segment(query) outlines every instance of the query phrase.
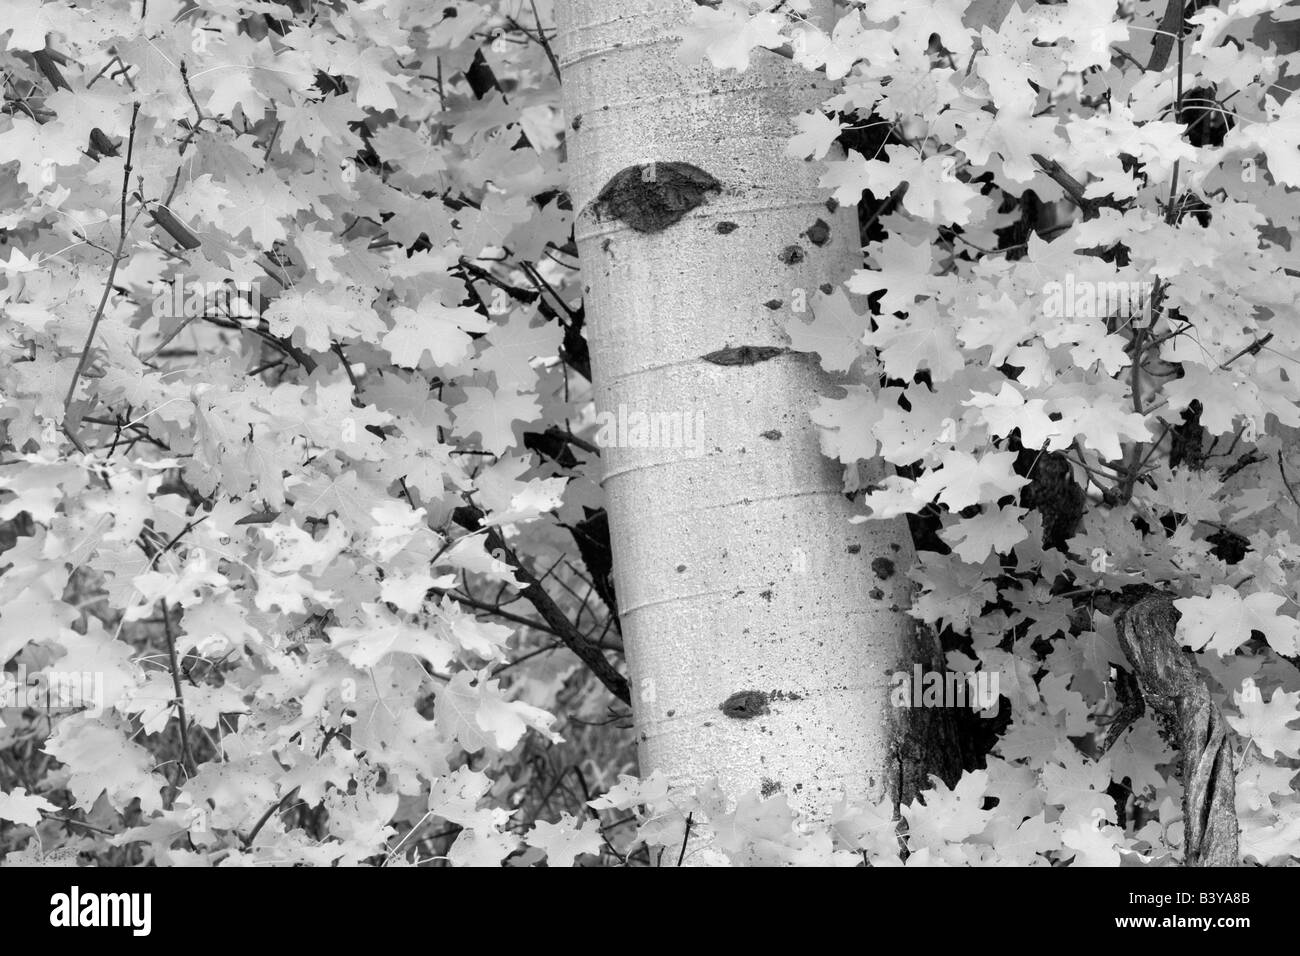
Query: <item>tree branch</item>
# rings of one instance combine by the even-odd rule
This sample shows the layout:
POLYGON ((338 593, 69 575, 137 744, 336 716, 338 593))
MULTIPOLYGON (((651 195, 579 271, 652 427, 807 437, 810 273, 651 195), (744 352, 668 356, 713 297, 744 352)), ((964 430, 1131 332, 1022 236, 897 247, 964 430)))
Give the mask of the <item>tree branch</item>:
MULTIPOLYGON (((520 591, 521 597, 531 603, 557 636, 595 675, 618 699, 630 705, 631 697, 628 682, 605 656, 602 650, 579 630, 545 590, 532 572, 524 566, 512 549, 508 547, 498 528, 492 527, 485 532, 489 552, 509 566, 517 578, 525 583, 520 591)), ((486 516, 482 510, 474 506, 462 506, 453 511, 453 520, 467 530, 475 532, 484 531, 480 524, 486 516)))
POLYGON ((139 105, 138 101, 133 105, 121 192, 119 240, 110 265, 109 273, 84 346, 65 398, 64 409, 65 420, 75 394, 77 385, 87 365, 99 323, 102 319, 118 268, 123 256, 127 233, 126 211, 135 134, 139 105))
POLYGON ((1168 594, 1152 589, 1116 616, 1117 634, 1146 702, 1160 715, 1181 755, 1184 825, 1184 866, 1238 866, 1239 847, 1235 800, 1234 748, 1229 730, 1198 669, 1196 661, 1175 636, 1179 614, 1168 594))

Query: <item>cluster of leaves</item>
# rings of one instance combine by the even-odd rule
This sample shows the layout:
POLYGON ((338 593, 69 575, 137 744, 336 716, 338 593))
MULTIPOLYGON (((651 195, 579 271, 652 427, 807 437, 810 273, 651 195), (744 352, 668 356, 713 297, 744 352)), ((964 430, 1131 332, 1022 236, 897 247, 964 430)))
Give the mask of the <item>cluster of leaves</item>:
POLYGON ((823 183, 841 204, 870 200, 884 237, 867 245, 868 265, 788 325, 792 344, 835 372, 857 365, 883 387, 851 387, 815 411, 825 453, 846 465, 846 491, 859 491, 859 461, 882 455, 896 473, 862 490, 863 519, 922 515, 938 536, 912 573, 920 589, 911 614, 945 634, 949 669, 998 675, 1007 725, 987 766, 905 814, 911 851, 945 863, 1170 861, 1180 855, 1181 784, 1154 721, 1144 717, 1104 752, 1105 724, 1124 708, 1114 677, 1127 663, 1114 635, 1115 594, 1138 583, 1178 595, 1179 631, 1240 738, 1237 796, 1243 858, 1267 865, 1300 858, 1300 796, 1294 785, 1300 754, 1300 629, 1294 571, 1300 558, 1300 505, 1290 476, 1300 476, 1300 324, 1300 264, 1289 229, 1300 212, 1300 99, 1287 96, 1300 60, 1269 43, 1296 19, 1281 1, 1214 6, 1078 0, 1050 4, 867 0, 825 32, 802 19, 809 3, 784 3, 781 13, 737 1, 700 7, 687 33, 685 55, 743 71, 759 45, 844 83, 819 111, 796 117, 788 155, 824 163, 823 183), (846 132, 878 124, 889 129, 872 155, 840 150, 846 132), (1073 497, 1080 507, 1062 524, 1060 506, 1073 497))
POLYGON ((94 855, 99 861, 213 864, 415 862, 562 864, 606 846, 583 803, 633 765, 625 712, 564 646, 583 646, 589 658, 620 650, 618 631, 569 535, 602 503, 598 486, 584 475, 598 451, 578 436, 594 429, 561 150, 563 133, 547 9, 521 15, 517 3, 324 2, 17 2, 8 4, 0 44, 5 103, 0 118, 0 383, 4 396, 0 507, 9 546, 0 558, 0 849, 26 861, 94 855))

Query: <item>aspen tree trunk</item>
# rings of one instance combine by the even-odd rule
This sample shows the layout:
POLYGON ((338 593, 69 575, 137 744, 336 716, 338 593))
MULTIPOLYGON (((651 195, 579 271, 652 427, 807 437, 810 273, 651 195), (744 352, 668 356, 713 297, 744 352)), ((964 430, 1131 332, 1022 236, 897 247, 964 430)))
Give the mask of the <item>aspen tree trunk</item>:
MULTIPOLYGON (((784 157, 792 117, 827 96, 825 79, 761 49, 743 75, 679 63, 674 28, 690 17, 691 0, 558 0, 556 12, 566 120, 567 152, 598 412, 627 418, 678 413, 704 432, 698 452, 690 447, 608 447, 602 453, 621 624, 631 672, 641 774, 663 771, 675 785, 716 779, 729 796, 783 789, 793 805, 821 815, 842 795, 881 797, 903 758, 890 737, 889 676, 917 653, 905 570, 914 556, 906 522, 852 524, 839 466, 822 456, 809 413, 820 395, 841 395, 813 356, 785 352, 784 321, 825 282, 840 283, 862 262, 854 210, 829 211, 818 164, 784 157), (675 222, 662 200, 685 209, 709 176, 719 185, 675 222), (682 179, 682 162, 704 171, 682 179)), ((639 445, 634 424, 622 437, 639 445)), ((921 655, 934 664, 932 639, 921 655)))

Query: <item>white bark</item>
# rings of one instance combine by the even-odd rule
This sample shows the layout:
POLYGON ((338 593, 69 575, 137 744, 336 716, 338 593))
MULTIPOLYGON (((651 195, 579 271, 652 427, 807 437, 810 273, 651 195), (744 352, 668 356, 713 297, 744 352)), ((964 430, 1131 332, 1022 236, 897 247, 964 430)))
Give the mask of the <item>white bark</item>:
POLYGON ((800 288, 810 303, 819 284, 842 281, 861 261, 854 211, 828 212, 818 164, 784 157, 792 116, 823 100, 825 80, 770 52, 758 51, 744 74, 680 65, 673 29, 690 15, 691 0, 558 0, 557 9, 569 166, 598 411, 703 414, 705 442, 699 456, 687 448, 608 448, 603 455, 618 599, 632 680, 642 775, 662 769, 675 784, 717 779, 730 795, 781 786, 795 806, 821 813, 842 794, 880 796, 888 784, 888 678, 912 633, 905 570, 914 555, 904 520, 852 525, 838 466, 822 456, 808 412, 819 395, 840 395, 811 355, 785 354, 753 365, 719 366, 700 358, 728 346, 788 346, 782 328, 800 288), (612 176, 631 165, 655 162, 689 162, 721 181, 722 191, 663 231, 645 234, 595 214, 589 205, 612 176), (752 719, 729 718, 719 705, 746 690, 768 695, 768 712, 752 719), (801 235, 820 218, 830 225, 831 239, 820 248, 801 235), (778 256, 791 245, 800 246, 804 261, 786 265, 778 256), (886 580, 872 572, 878 558, 897 568, 886 580), (736 223, 735 231, 719 233, 719 222, 736 223))

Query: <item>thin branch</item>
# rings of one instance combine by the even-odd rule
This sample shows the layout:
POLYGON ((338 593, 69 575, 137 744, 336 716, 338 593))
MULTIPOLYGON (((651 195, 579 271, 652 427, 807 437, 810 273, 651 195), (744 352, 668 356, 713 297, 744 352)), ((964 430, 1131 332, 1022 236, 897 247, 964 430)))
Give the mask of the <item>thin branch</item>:
POLYGON ((559 63, 546 37, 535 0, 529 0, 535 18, 537 34, 537 40, 543 48, 557 79, 562 82, 561 72, 559 63))
POLYGON ((1297 497, 1296 492, 1286 474, 1282 450, 1279 450, 1277 457, 1281 476, 1285 486, 1293 501, 1300 507, 1300 498, 1297 497))
POLYGON ((486 516, 480 508, 471 505, 454 509, 453 521, 472 532, 485 531, 488 551, 499 560, 508 565, 524 586, 520 590, 521 597, 531 603, 560 639, 595 675, 618 699, 630 705, 631 697, 628 682, 605 656, 602 650, 588 639, 573 623, 542 586, 536 577, 508 546, 496 527, 481 529, 480 522, 486 516))
MULTIPOLYGON (((188 737, 188 722, 180 678, 181 674, 176 649, 176 640, 170 617, 170 610, 165 598, 161 602, 161 611, 173 685, 179 725, 178 730, 180 740, 181 756, 179 763, 180 770, 188 779, 196 769, 188 737)), ((179 790, 181 783, 181 776, 178 772, 176 785, 179 790)))
POLYGON ((127 229, 126 211, 133 152, 134 138, 139 110, 139 102, 133 104, 121 192, 119 240, 111 262, 108 276, 84 346, 65 398, 64 407, 65 420, 75 394, 77 385, 88 363, 94 339, 103 316, 125 248, 127 229))

